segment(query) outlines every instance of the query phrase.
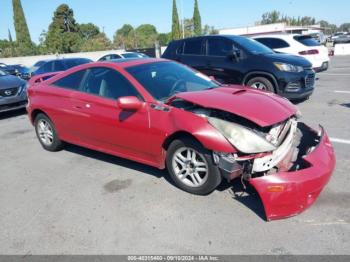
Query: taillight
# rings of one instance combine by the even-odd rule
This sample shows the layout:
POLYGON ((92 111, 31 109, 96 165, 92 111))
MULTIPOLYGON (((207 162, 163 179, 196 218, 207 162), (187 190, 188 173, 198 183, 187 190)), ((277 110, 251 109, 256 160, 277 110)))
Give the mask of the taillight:
POLYGON ((314 55, 319 54, 319 51, 316 49, 310 49, 312 50, 308 50, 299 52, 300 55, 314 55))

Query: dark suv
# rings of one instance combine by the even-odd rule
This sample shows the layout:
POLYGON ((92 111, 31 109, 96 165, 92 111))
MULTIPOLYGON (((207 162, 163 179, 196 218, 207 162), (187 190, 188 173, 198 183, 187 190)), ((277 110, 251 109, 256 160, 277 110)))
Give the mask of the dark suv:
POLYGON ((207 75, 212 76, 219 82, 230 84, 241 84, 250 86, 259 89, 270 91, 291 99, 303 99, 309 97, 314 90, 315 76, 311 63, 305 59, 297 56, 277 53, 254 40, 245 37, 228 35, 219 35, 215 36, 206 36, 190 38, 171 42, 162 57, 165 58, 175 60, 190 66, 207 75))

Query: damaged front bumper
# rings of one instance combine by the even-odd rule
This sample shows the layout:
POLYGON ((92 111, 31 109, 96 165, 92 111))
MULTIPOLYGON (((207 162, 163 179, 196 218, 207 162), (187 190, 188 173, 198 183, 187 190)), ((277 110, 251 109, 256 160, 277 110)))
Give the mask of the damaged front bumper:
POLYGON ((302 166, 293 170, 275 173, 249 179, 249 183, 256 189, 262 201, 268 221, 278 219, 290 217, 300 213, 313 204, 322 190, 328 182, 335 167, 335 156, 333 148, 327 135, 322 128, 318 134, 310 128, 303 124, 302 133, 302 139, 299 145, 309 152, 310 148, 306 147, 310 141, 308 140, 315 140, 319 143, 311 148, 311 152, 304 155, 297 161, 302 161, 302 166))
POLYGON ((224 177, 230 180, 242 175, 242 178, 250 183, 255 189, 259 195, 262 201, 268 221, 278 219, 290 217, 300 213, 311 205, 316 199, 329 180, 332 173, 335 167, 335 155, 331 144, 327 135, 321 126, 318 133, 302 123, 295 123, 285 141, 276 151, 271 154, 256 156, 253 159, 244 161, 236 161, 239 159, 231 155, 220 155, 214 152, 214 160, 220 169, 224 177), (300 135, 298 140, 296 138, 298 131, 300 135), (267 169, 268 167, 269 171, 259 172, 267 169))

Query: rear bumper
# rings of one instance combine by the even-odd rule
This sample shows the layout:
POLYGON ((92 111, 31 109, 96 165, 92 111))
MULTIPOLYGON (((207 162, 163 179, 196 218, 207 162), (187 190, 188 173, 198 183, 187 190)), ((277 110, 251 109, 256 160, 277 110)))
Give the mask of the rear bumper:
POLYGON ((329 64, 329 62, 325 62, 319 67, 313 68, 315 72, 320 72, 328 70, 329 64))
POLYGON ((290 217, 299 214, 313 204, 322 190, 328 182, 335 167, 335 155, 331 144, 327 135, 322 129, 319 145, 310 153, 302 158, 307 164, 306 168, 295 171, 282 172, 250 179, 249 182, 257 191, 262 201, 268 221, 278 219, 290 217))

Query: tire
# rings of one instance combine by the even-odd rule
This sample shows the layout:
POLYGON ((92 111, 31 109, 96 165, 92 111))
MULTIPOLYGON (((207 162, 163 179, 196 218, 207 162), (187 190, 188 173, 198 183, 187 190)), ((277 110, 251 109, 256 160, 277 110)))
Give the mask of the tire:
POLYGON ((253 87, 254 88, 271 92, 275 93, 274 85, 272 84, 270 80, 264 77, 254 77, 247 82, 247 86, 253 87), (261 88, 258 87, 261 86, 261 88))
POLYGON ((58 151, 62 149, 64 145, 62 141, 59 138, 53 122, 44 114, 41 113, 36 116, 34 123, 37 137, 43 148, 49 151, 54 152, 58 151))
POLYGON ((175 140, 171 143, 167 151, 166 164, 168 172, 175 185, 186 192, 197 195, 207 195, 217 188, 217 187, 221 182, 222 178, 218 167, 214 164, 212 156, 210 151, 206 149, 196 141, 194 139, 184 138, 186 139, 175 140), (188 159, 188 151, 192 153, 188 159), (194 153, 196 155, 193 162, 194 153), (202 171, 206 168, 206 172, 202 171))

